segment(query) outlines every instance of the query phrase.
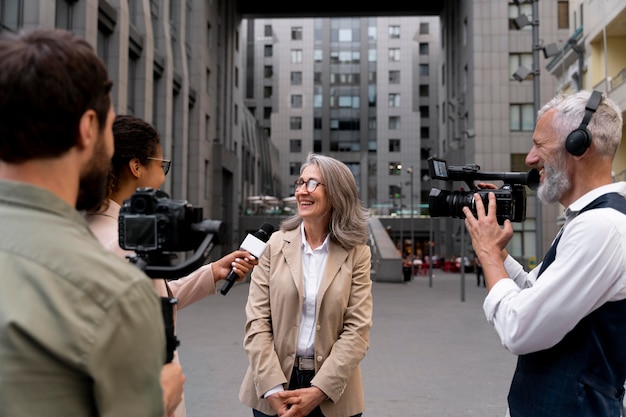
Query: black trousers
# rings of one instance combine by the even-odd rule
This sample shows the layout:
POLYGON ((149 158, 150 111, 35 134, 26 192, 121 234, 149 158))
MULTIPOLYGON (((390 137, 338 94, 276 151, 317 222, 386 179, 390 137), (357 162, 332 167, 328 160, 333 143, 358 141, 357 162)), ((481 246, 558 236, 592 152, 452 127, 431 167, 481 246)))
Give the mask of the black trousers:
MULTIPOLYGON (((289 390, 292 390, 300 388, 306 388, 311 387, 311 381, 315 375, 315 371, 300 371, 294 368, 290 379, 289 390)), ((318 405, 312 412, 307 415, 307 417, 325 417, 322 413, 320 408, 318 405)), ((261 412, 253 408, 253 417, 277 417, 277 415, 268 415, 261 412)), ((363 413, 360 413, 351 417, 361 417, 363 413)))

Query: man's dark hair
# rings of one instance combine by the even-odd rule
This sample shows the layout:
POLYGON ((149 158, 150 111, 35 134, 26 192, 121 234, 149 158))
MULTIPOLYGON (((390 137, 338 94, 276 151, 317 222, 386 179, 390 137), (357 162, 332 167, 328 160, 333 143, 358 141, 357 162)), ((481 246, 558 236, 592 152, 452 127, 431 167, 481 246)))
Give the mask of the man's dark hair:
POLYGON ((149 162, 148 158, 156 156, 158 147, 160 144, 160 136, 154 127, 140 118, 129 115, 117 115, 113 125, 113 131, 115 151, 112 159, 111 174, 109 180, 109 192, 117 190, 118 185, 118 181, 121 171, 132 159, 137 158, 142 165, 147 165, 149 162))
POLYGON ((88 43, 69 32, 52 29, 39 29, 34 31, 1 34, 0 40, 0 160, 12 163, 20 163, 31 159, 56 157, 64 153, 75 145, 79 135, 79 122, 83 114, 90 109, 95 111, 101 132, 105 127, 108 114, 111 105, 110 92, 112 85, 105 66, 88 43))

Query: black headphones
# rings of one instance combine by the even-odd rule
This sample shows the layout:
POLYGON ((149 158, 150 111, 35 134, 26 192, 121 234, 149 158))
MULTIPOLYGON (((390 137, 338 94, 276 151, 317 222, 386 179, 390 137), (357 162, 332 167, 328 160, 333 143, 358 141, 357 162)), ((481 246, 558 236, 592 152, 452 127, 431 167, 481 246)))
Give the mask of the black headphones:
POLYGON ((593 114, 597 109, 601 102, 602 98, 602 93, 598 91, 593 91, 586 105, 584 117, 579 127, 573 131, 567 136, 565 146, 566 150, 572 155, 577 156, 584 154, 591 144, 592 136, 587 127, 593 114))

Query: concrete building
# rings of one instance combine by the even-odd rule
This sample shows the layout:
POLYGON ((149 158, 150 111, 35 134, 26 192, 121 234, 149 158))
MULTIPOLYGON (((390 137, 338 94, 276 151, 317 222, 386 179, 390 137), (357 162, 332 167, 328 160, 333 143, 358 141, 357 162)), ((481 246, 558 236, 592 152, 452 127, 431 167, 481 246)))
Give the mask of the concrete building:
POLYGON ((348 165, 356 178, 362 202, 376 215, 403 214, 408 217, 412 208, 419 215, 419 204, 427 202, 428 189, 423 189, 421 179, 428 171, 426 160, 431 154, 438 127, 437 118, 440 36, 438 17, 342 17, 337 18, 279 19, 257 19, 244 21, 242 33, 246 40, 246 81, 245 102, 279 150, 279 166, 282 183, 279 197, 291 196, 294 192, 293 182, 298 178, 301 164, 310 151, 335 157, 348 165), (417 175, 417 182, 409 182, 409 166, 417 175))
POLYGON ((116 114, 133 114, 153 124, 161 135, 165 158, 174 160, 163 189, 173 198, 188 200, 192 205, 202 207, 205 217, 221 220, 226 224, 228 240, 221 250, 229 251, 239 242, 238 215, 241 209, 242 193, 256 194, 264 183, 272 193, 278 182, 278 177, 272 170, 272 164, 277 162, 277 152, 243 104, 240 37, 239 30, 241 19, 234 3, 223 0, 210 1, 196 0, 1 0, 0 5, 0 31, 14 31, 39 27, 67 29, 89 41, 107 66, 114 84, 112 94, 116 114))

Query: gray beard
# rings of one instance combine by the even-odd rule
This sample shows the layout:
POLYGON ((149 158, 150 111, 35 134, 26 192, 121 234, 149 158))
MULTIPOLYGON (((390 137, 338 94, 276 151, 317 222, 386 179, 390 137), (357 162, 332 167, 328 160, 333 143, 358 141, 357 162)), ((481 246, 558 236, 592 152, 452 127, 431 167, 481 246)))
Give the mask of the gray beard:
MULTIPOLYGON (((537 193, 538 196, 541 201, 546 204, 558 202, 566 191, 569 189, 571 184, 564 166, 556 166, 545 164, 544 169, 545 180, 539 187, 537 193)), ((565 164, 559 163, 557 165, 563 165, 565 164)))

